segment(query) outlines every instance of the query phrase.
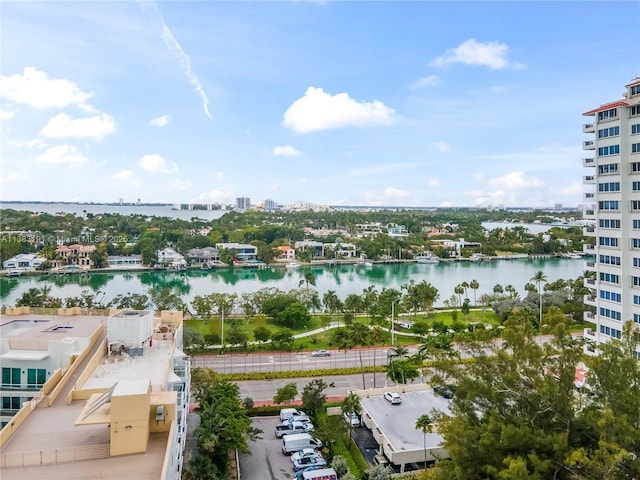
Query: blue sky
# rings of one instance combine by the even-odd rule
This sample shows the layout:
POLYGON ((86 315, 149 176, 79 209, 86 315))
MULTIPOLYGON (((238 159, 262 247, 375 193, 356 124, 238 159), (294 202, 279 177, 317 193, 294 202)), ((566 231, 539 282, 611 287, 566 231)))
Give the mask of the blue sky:
POLYGON ((453 2, 282 1, 278 2, 1 2, 1 200, 79 201, 208 202, 234 203, 235 196, 249 196, 254 204, 269 198, 283 204, 301 202, 334 205, 467 206, 576 206, 582 202, 582 158, 593 152, 582 151, 584 111, 621 97, 625 85, 640 74, 640 2, 453 2))

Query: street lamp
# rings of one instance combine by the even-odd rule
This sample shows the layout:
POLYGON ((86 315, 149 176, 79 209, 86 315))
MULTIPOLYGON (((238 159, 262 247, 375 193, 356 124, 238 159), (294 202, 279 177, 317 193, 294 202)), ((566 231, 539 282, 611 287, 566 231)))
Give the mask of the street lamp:
POLYGON ((392 302, 391 328, 391 339, 392 347, 395 346, 395 305, 396 301, 394 299, 392 302))

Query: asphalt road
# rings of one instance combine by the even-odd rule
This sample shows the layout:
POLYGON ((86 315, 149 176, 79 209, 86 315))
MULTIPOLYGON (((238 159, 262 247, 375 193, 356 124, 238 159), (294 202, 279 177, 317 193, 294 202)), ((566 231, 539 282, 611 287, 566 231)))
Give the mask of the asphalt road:
POLYGON ((236 373, 327 369, 343 368, 360 366, 360 351, 362 355, 362 363, 366 366, 372 366, 375 360, 376 365, 386 364, 388 347, 356 349, 344 351, 331 350, 331 357, 313 357, 310 352, 290 353, 280 352, 218 355, 192 355, 192 367, 207 367, 212 368, 221 373, 236 373))
MULTIPOLYGON (((293 379, 263 380, 257 381, 243 381, 235 382, 239 385, 240 391, 241 398, 249 397, 256 402, 262 402, 266 401, 271 402, 278 389, 289 383, 296 383, 299 392, 298 397, 299 399, 304 387, 313 379, 309 378, 293 379)), ((325 382, 332 385, 326 391, 327 398, 345 397, 350 390, 363 389, 362 374, 356 374, 354 375, 339 375, 324 377, 325 382)), ((376 373, 376 386, 379 388, 386 385, 393 386, 394 384, 388 381, 384 373, 376 373)), ((373 388, 373 373, 365 373, 365 380, 366 388, 373 388)), ((418 378, 415 383, 419 382, 418 378)))

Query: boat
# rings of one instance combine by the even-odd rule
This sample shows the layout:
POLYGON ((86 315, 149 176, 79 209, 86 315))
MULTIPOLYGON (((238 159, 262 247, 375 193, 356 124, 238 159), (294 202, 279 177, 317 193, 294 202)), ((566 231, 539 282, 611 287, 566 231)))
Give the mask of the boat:
POLYGON ((368 268, 373 267, 373 262, 367 260, 362 263, 363 266, 368 268))
POLYGON ((417 262, 417 263, 428 264, 437 264, 439 263, 439 259, 434 255, 430 252, 420 252, 415 255, 414 258, 417 262))
POLYGON ((22 275, 23 271, 18 269, 12 269, 8 271, 7 275, 10 277, 18 277, 22 275))
POLYGON ((300 264, 299 264, 295 262, 290 262, 292 263, 287 263, 286 266, 287 269, 296 269, 300 267, 300 264))
POLYGON ((572 252, 568 252, 563 255, 564 258, 575 259, 581 259, 582 257, 580 254, 572 252))

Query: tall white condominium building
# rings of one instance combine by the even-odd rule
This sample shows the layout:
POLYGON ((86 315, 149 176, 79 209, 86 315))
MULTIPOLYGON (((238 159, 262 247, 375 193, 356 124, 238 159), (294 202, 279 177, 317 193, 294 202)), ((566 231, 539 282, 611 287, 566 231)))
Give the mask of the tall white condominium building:
POLYGON ((627 85, 622 99, 602 105, 583 114, 594 118, 592 122, 584 124, 583 133, 593 134, 594 138, 583 142, 583 149, 595 155, 583 159, 583 164, 591 170, 584 178, 584 184, 594 187, 585 193, 585 198, 589 203, 584 212, 585 219, 594 220, 593 226, 585 227, 585 235, 595 237, 595 245, 585 245, 587 253, 595 254, 595 261, 586 263, 586 271, 595 274, 594 278, 586 278, 585 282, 590 292, 585 298, 585 304, 592 307, 594 311, 585 313, 586 320, 596 323, 595 331, 587 330, 584 335, 598 343, 606 342, 611 338, 621 338, 623 324, 630 320, 640 325, 640 77, 627 85))

